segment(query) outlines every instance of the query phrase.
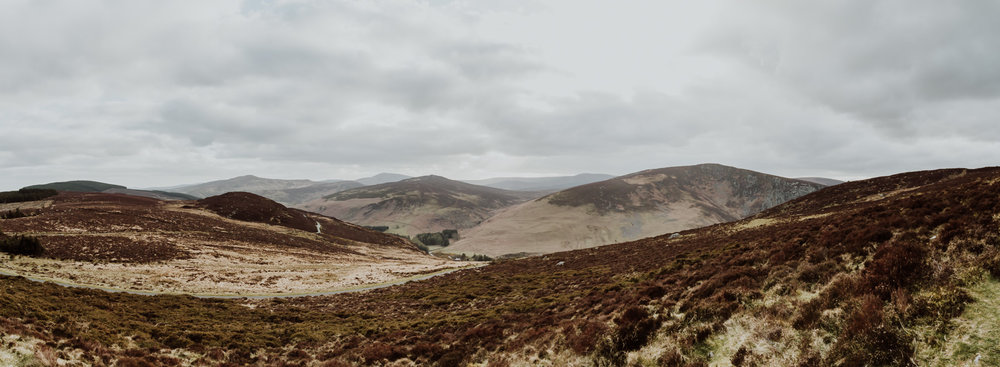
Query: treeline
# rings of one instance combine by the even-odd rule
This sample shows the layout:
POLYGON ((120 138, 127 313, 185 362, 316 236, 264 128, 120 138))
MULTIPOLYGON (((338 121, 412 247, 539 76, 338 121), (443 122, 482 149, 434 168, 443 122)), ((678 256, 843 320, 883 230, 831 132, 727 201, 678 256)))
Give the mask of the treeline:
POLYGON ((463 253, 459 256, 457 256, 456 260, 463 261, 492 261, 495 259, 491 257, 486 255, 480 254, 474 254, 474 255, 470 257, 463 253))
POLYGON ((389 227, 387 226, 363 226, 364 228, 380 232, 384 232, 388 231, 389 227))
POLYGON ((10 203, 32 201, 40 200, 57 195, 59 193, 55 190, 47 189, 25 189, 23 188, 17 191, 0 192, 0 203, 10 203))
POLYGON ((428 233, 421 233, 416 235, 414 240, 426 246, 435 246, 446 247, 450 245, 450 240, 458 238, 458 231, 454 229, 447 229, 440 232, 428 233))
POLYGON ((13 255, 34 256, 40 256, 44 250, 38 238, 20 235, 16 236, 7 236, 0 232, 0 252, 1 252, 13 255))

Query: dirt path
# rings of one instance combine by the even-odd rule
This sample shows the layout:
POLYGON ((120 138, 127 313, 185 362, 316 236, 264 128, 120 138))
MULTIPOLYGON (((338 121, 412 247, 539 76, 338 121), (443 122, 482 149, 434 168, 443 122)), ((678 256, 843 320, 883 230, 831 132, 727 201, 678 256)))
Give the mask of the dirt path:
POLYGON ((29 280, 39 282, 46 282, 66 287, 94 289, 110 292, 118 292, 141 295, 188 295, 200 298, 229 299, 264 299, 330 295, 366 291, 398 285, 413 281, 419 281, 461 270, 485 266, 485 264, 475 264, 464 267, 449 269, 407 277, 391 281, 316 292, 271 294, 218 294, 196 293, 185 293, 150 291, 117 288, 92 285, 80 284, 42 277, 36 277, 26 276, 3 270, 0 270, 0 275, 24 277, 29 280))

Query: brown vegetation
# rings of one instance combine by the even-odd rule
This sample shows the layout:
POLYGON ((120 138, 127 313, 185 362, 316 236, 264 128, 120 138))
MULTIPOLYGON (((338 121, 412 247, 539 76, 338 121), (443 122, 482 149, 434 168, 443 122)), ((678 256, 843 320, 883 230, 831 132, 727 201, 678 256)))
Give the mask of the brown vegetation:
POLYGON ((7 333, 31 335, 50 342, 65 357, 71 351, 84 351, 80 359, 102 366, 132 358, 161 358, 176 348, 192 352, 208 364, 382 365, 407 360, 422 365, 452 366, 472 362, 563 361, 576 357, 600 365, 638 363, 693 366, 723 361, 737 365, 912 365, 916 341, 940 338, 970 300, 961 287, 997 269, 1000 240, 1000 168, 920 172, 842 184, 801 198, 743 221, 682 232, 678 239, 665 236, 616 245, 511 261, 366 293, 255 302, 206 300, 173 296, 148 297, 64 288, 5 277, 0 285, 0 324, 7 333), (123 345, 134 343, 151 356, 129 356, 123 345), (746 226, 751 220, 768 219, 767 225, 746 226), (733 339, 743 329, 745 337, 733 339))

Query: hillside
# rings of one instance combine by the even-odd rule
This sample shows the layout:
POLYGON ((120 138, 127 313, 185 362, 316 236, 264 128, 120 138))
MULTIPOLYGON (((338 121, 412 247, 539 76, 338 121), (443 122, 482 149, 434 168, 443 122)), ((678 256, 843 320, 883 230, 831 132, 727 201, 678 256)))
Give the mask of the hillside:
POLYGON ((300 188, 316 184, 316 182, 308 180, 290 180, 263 178, 251 175, 246 175, 227 179, 174 188, 173 191, 191 195, 202 198, 218 195, 230 192, 247 192, 256 193, 269 190, 279 190, 296 188, 300 188))
POLYGON ((253 193, 263 196, 286 205, 296 207, 311 201, 339 192, 364 186, 363 184, 355 181, 337 181, 333 182, 321 182, 302 187, 282 189, 257 190, 253 193))
POLYGON ((105 190, 99 192, 113 194, 121 194, 145 197, 163 200, 195 200, 198 198, 191 195, 173 192, 158 190, 141 190, 122 188, 112 188, 105 190))
POLYGON ((126 189, 125 186, 110 184, 101 182, 81 180, 76 181, 54 182, 53 183, 34 185, 25 187, 25 189, 47 189, 60 191, 81 192, 100 192, 111 189, 126 189))
POLYGON ((613 178, 615 176, 604 174, 591 174, 585 173, 572 176, 540 177, 504 177, 476 180, 465 180, 462 182, 508 190, 542 192, 553 192, 562 190, 581 185, 602 181, 613 178))
POLYGON ((794 179, 811 182, 819 184, 826 186, 832 186, 840 184, 844 182, 844 181, 834 179, 819 177, 798 177, 794 179))
POLYGON ((714 164, 695 165, 642 171, 608 180, 576 187, 506 209, 474 228, 464 232, 461 240, 443 250, 450 253, 474 253, 494 256, 519 253, 545 253, 590 247, 627 241, 740 219, 821 188, 822 185, 714 164))
POLYGON ((304 292, 382 282, 432 270, 454 266, 421 253, 411 243, 397 237, 372 231, 331 218, 290 208, 259 196, 247 193, 230 193, 195 201, 167 201, 119 194, 63 192, 43 201, 3 204, 2 210, 22 208, 28 217, 0 220, 0 228, 7 234, 37 237, 45 249, 41 257, 16 259, 0 264, 0 271, 77 283, 146 291, 235 294, 304 292))
POLYGON ((1000 290, 1000 168, 917 172, 845 183, 800 198, 742 220, 639 241, 504 262, 371 292, 279 300, 208 300, 177 296, 151 297, 66 288, 8 277, 0 277, 0 325, 7 334, 21 336, 14 342, 24 358, 128 364, 345 365, 476 365, 854 366, 940 366, 1000 364, 1000 327, 995 310, 1000 290))
POLYGON ((424 176, 400 181, 347 190, 301 205, 302 209, 335 217, 348 222, 370 226, 389 226, 389 232, 406 235, 429 232, 438 232, 445 229, 465 229, 474 226, 490 216, 497 210, 526 200, 534 194, 530 193, 503 190, 455 181, 438 176, 424 176))
POLYGON ((373 176, 361 178, 354 180, 354 181, 366 186, 377 185, 387 183, 397 182, 403 180, 408 179, 413 177, 394 173, 380 173, 373 176))

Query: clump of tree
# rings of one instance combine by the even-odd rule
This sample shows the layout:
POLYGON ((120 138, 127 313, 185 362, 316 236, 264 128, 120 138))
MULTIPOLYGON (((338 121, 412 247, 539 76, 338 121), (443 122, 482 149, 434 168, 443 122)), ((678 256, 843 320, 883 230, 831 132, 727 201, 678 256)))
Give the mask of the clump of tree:
POLYGON ((22 188, 21 190, 15 191, 0 192, 0 203, 10 203, 32 201, 40 200, 57 195, 59 193, 55 190, 49 189, 32 189, 22 188))
POLYGON ((17 209, 7 211, 2 213, 0 213, 0 219, 12 219, 26 217, 30 215, 23 213, 19 208, 15 208, 17 209))
POLYGON ((380 232, 385 232, 390 228, 387 226, 364 226, 364 228, 380 232))
POLYGON ((447 229, 440 232, 428 233, 423 233, 415 235, 415 240, 426 246, 435 246, 446 247, 450 245, 450 240, 458 238, 458 231, 454 229, 447 229))
POLYGON ((12 255, 35 256, 40 256, 44 250, 38 238, 20 235, 16 236, 7 236, 0 232, 0 252, 7 253, 12 255))
POLYGON ((474 254, 471 258, 472 261, 492 261, 495 260, 491 257, 486 255, 480 254, 474 254))

